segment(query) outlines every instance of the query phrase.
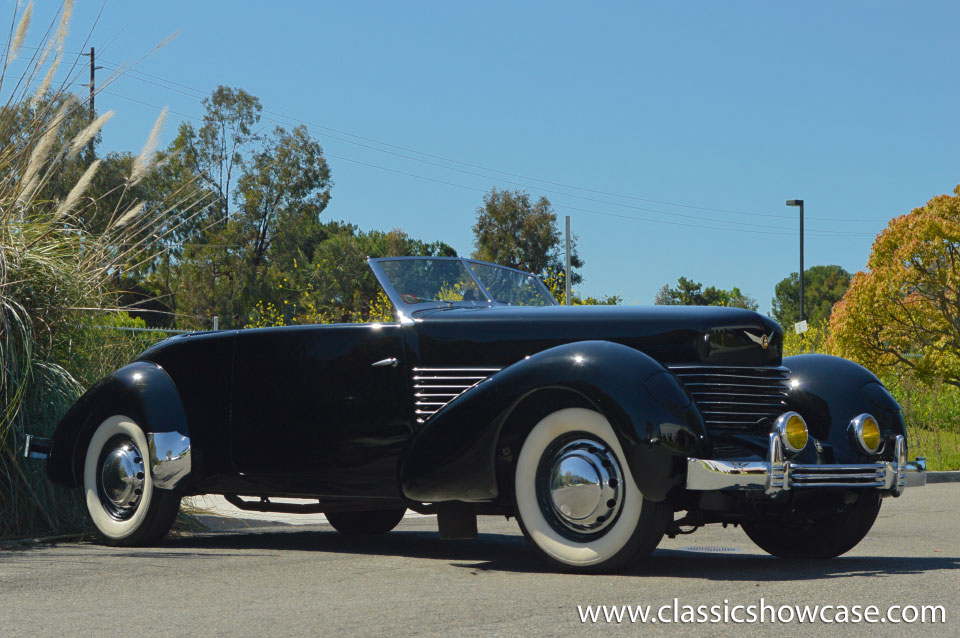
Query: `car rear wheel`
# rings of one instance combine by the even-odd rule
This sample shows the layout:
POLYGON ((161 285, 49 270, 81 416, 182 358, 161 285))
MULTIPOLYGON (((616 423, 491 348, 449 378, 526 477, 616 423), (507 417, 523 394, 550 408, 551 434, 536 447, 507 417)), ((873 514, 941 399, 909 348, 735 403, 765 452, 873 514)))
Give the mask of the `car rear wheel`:
POLYGON ((766 552, 781 558, 825 559, 834 558, 847 552, 857 545, 867 534, 877 518, 882 502, 880 494, 874 491, 864 491, 858 496, 856 501, 844 509, 809 520, 760 521, 743 524, 743 528, 750 539, 766 552))
POLYGON ((406 508, 372 511, 349 511, 324 513, 328 521, 339 533, 351 535, 363 535, 384 534, 395 528, 403 518, 406 508))
POLYGON ((540 420, 525 439, 516 463, 514 485, 516 510, 522 531, 538 552, 552 566, 566 571, 589 572, 607 572, 621 570, 650 553, 660 541, 673 513, 666 505, 646 500, 636 486, 620 444, 609 422, 600 413, 582 408, 566 408, 552 413, 540 420))
POLYGON ((106 419, 97 427, 87 447, 83 473, 83 481, 87 510, 96 528, 108 544, 128 546, 148 545, 159 541, 170 531, 179 509, 180 495, 154 486, 149 470, 147 438, 144 432, 133 420, 125 416, 117 415, 106 419))

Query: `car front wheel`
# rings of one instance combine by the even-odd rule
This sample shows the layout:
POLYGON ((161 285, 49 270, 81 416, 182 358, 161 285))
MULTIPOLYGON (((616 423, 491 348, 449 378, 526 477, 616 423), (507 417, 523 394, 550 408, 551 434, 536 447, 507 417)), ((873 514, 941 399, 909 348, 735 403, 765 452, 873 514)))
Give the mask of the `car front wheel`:
POLYGON ((523 533, 547 562, 564 571, 591 572, 608 572, 624 569, 653 550, 660 541, 673 514, 666 505, 646 500, 636 486, 618 439, 608 421, 600 413, 582 408, 567 408, 551 413, 538 422, 525 439, 516 463, 514 489, 516 512, 523 533))
POLYGON ((867 534, 878 516, 882 500, 880 494, 874 491, 863 491, 853 503, 832 513, 805 520, 796 515, 793 520, 744 522, 743 528, 749 538, 763 550, 779 558, 830 559, 845 553, 857 545, 867 534))
POLYGON ((106 419, 97 427, 88 445, 84 463, 83 478, 86 506, 93 523, 108 544, 130 546, 149 545, 162 539, 171 528, 179 510, 180 494, 155 487, 150 474, 148 459, 148 445, 145 433, 133 420, 125 416, 117 415, 106 419))

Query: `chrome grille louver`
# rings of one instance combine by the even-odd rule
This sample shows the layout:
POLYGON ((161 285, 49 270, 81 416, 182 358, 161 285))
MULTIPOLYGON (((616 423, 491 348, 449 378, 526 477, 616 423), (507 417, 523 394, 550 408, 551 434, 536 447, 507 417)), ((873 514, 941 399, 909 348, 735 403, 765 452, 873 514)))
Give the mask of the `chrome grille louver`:
POLYGON ((669 369, 686 389, 697 406, 710 430, 719 431, 766 432, 770 423, 787 409, 786 403, 789 387, 789 370, 784 367, 677 365, 669 365, 669 369))
POLYGON ((415 415, 418 421, 422 423, 459 395, 462 394, 493 374, 501 370, 501 368, 440 367, 413 368, 413 376, 415 404, 415 415))

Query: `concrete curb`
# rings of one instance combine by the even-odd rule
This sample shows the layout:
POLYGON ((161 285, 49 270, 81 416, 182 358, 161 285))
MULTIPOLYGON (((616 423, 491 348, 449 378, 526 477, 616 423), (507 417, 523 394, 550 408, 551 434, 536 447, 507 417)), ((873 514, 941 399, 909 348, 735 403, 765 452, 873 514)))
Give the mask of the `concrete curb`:
POLYGON ((191 516, 208 531, 214 532, 225 531, 252 530, 250 529, 273 527, 293 527, 289 523, 278 521, 263 520, 254 518, 245 518, 243 519, 220 515, 212 514, 195 514, 191 516))
POLYGON ((927 475, 927 483, 937 483, 960 482, 960 471, 931 471, 926 473, 927 475))

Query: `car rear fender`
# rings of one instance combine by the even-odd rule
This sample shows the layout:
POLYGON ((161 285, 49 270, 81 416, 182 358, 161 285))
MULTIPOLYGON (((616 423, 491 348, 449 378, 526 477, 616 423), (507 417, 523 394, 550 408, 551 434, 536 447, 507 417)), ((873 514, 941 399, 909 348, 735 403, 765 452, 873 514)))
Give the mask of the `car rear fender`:
MULTIPOLYGON (((683 461, 703 444, 705 432, 701 417, 673 376, 657 361, 636 349, 606 341, 583 341, 555 347, 526 358, 489 377, 442 408, 415 434, 400 464, 400 481, 405 497, 421 502, 463 501, 480 502, 495 500, 500 493, 495 469, 502 432, 520 406, 541 391, 562 391, 588 404, 607 418, 619 438, 640 491, 653 500, 662 500, 670 488, 683 480, 683 461)), ((528 431, 535 423, 522 424, 528 431)))
POLYGON ((71 487, 82 484, 83 464, 88 443, 98 425, 108 416, 123 415, 134 420, 146 433, 151 446, 151 471, 159 487, 176 487, 190 472, 190 432, 180 396, 171 378, 158 364, 139 360, 119 369, 93 386, 71 407, 55 429, 47 462, 47 473, 52 482, 71 487))

